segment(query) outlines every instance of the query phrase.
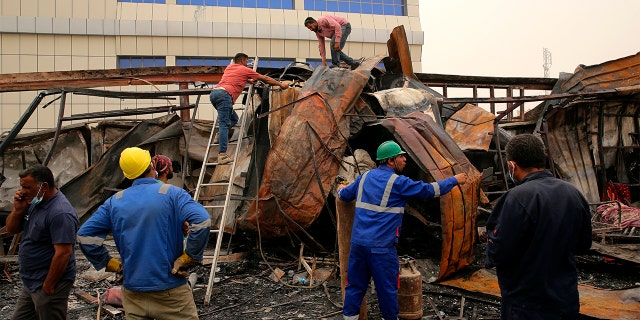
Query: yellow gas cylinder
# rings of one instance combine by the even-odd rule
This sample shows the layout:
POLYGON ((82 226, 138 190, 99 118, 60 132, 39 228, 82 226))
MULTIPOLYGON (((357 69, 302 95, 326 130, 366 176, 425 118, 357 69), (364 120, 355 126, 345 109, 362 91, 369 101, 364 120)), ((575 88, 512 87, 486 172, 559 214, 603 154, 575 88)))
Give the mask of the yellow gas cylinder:
POLYGON ((422 300, 422 276, 416 266, 415 260, 409 257, 400 257, 399 287, 398 292, 399 312, 398 317, 404 319, 420 319, 423 315, 422 300))

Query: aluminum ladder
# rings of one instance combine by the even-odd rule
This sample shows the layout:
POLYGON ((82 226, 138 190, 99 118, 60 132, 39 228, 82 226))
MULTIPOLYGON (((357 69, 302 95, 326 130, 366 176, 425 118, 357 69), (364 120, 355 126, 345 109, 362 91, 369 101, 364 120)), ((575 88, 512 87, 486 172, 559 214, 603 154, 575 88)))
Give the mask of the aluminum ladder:
MULTIPOLYGON (((242 148, 248 107, 252 100, 254 86, 252 83, 244 93, 246 96, 245 103, 241 108, 236 108, 234 103, 234 111, 240 111, 243 113, 239 117, 238 123, 240 124, 238 137, 236 142, 229 141, 229 146, 235 146, 235 150, 233 153, 233 162, 224 165, 230 165, 229 181, 225 182, 213 182, 205 183, 204 178, 208 168, 217 166, 217 157, 214 162, 210 162, 209 158, 212 147, 219 146, 219 143, 214 142, 215 132, 215 128, 219 127, 217 114, 212 128, 203 160, 203 162, 194 194, 194 200, 198 202, 204 187, 221 186, 226 189, 224 201, 224 205, 204 205, 205 209, 211 209, 215 208, 222 209, 222 213, 220 219, 220 227, 215 230, 211 229, 211 234, 216 234, 216 239, 214 253, 209 276, 204 302, 205 305, 209 306, 216 271, 224 233, 224 226, 228 215, 233 209, 229 208, 232 186, 236 168, 239 153, 242 148)), ((253 70, 257 70, 258 58, 256 57, 253 64, 253 70)))

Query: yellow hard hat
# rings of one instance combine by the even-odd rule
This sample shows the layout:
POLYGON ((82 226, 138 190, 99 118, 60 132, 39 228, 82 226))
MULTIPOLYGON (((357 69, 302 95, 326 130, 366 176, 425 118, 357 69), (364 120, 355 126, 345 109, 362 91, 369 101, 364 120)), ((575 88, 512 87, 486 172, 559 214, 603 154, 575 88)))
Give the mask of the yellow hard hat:
POLYGON ((149 151, 136 147, 131 147, 123 150, 120 156, 119 163, 125 177, 132 180, 137 178, 146 171, 149 166, 151 162, 151 157, 149 151))

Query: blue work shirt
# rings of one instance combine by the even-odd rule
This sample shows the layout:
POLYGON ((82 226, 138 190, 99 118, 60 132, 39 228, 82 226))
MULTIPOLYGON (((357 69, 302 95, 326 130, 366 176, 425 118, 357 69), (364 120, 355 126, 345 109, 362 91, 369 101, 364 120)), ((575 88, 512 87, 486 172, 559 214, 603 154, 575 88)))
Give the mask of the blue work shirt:
POLYGON ((405 176, 395 174, 393 169, 386 165, 381 165, 377 168, 369 171, 357 177, 355 181, 338 191, 338 196, 341 200, 349 202, 357 199, 351 239, 351 244, 373 247, 388 247, 397 243, 402 222, 402 216, 408 198, 431 198, 446 194, 457 184, 457 179, 453 177, 431 183, 420 181, 415 181, 405 176))
POLYGON ((184 190, 169 184, 161 184, 152 178, 139 178, 134 181, 131 187, 117 193, 111 197, 83 224, 78 232, 78 240, 81 250, 98 271, 106 266, 111 257, 102 242, 110 231, 112 234, 123 264, 123 286, 130 291, 149 292, 174 288, 187 283, 185 278, 171 274, 173 263, 183 252, 183 224, 186 220, 190 225, 190 230, 185 251, 191 257, 197 260, 202 260, 204 250, 208 242, 211 221, 208 212, 184 190))
MULTIPOLYGON (((51 198, 37 205, 29 205, 24 218, 22 236, 19 249, 19 271, 23 284, 30 292, 34 292, 41 287, 49 271, 55 251, 53 244, 75 244, 78 221, 77 213, 66 197, 59 190, 51 198)), ((69 261, 59 281, 74 281, 76 273, 75 255, 73 249, 69 261)))

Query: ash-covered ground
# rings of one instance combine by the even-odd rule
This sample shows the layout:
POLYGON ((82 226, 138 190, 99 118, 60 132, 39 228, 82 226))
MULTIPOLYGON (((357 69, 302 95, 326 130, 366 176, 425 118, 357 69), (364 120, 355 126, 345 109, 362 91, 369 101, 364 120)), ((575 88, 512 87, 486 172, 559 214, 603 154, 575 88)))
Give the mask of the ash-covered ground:
MULTIPOLYGON (((293 279, 297 275, 304 275, 304 269, 299 269, 299 247, 291 242, 262 242, 261 251, 255 246, 243 246, 234 249, 247 252, 241 261, 219 264, 220 270, 215 274, 219 281, 214 284, 210 304, 205 306, 204 300, 210 269, 208 265, 197 266, 193 271, 199 276, 193 292, 200 319, 341 319, 341 297, 337 253, 321 255, 305 248, 304 257, 316 256, 316 268, 332 273, 334 277, 323 284, 314 286, 303 285, 293 279), (273 268, 278 268, 285 273, 280 282, 275 282, 270 278, 273 268)), ((460 319, 499 319, 499 298, 460 290, 430 283, 437 276, 439 269, 439 254, 433 248, 437 247, 437 237, 425 240, 421 237, 407 237, 400 243, 399 254, 414 257, 423 278, 422 303, 423 319, 460 319), (461 313, 461 304, 464 296, 464 309, 461 313)), ((623 289, 640 286, 640 273, 637 266, 620 262, 613 263, 597 255, 578 258, 579 282, 597 287, 609 289, 623 289)), ((113 274, 102 274, 94 269, 77 249, 78 276, 74 289, 96 296, 118 285, 113 274)), ((22 286, 19 279, 17 263, 10 263, 7 270, 11 283, 4 274, 0 280, 0 319, 9 319, 22 286)), ((98 310, 97 304, 88 303, 72 293, 69 302, 69 319, 96 319, 98 310)), ((374 290, 370 289, 367 299, 369 307, 369 319, 381 319, 374 290)), ((461 272, 469 275, 481 267, 485 248, 482 243, 476 246, 476 263, 461 272)), ((112 316, 101 310, 100 319, 124 319, 124 313, 112 316)))

